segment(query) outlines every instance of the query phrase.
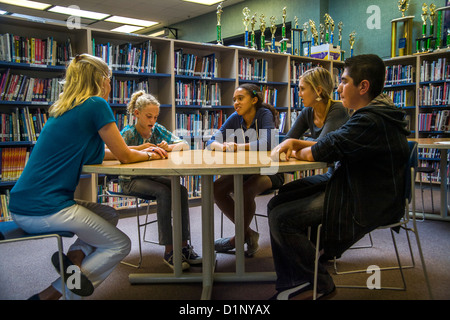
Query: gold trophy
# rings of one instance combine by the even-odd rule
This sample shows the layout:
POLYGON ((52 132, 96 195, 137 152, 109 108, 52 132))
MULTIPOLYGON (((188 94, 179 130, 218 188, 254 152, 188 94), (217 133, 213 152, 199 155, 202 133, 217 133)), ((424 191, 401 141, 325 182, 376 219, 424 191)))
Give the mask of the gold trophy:
POLYGON ((301 46, 302 48, 302 36, 301 29, 299 29, 298 18, 296 15, 294 18, 294 26, 291 30, 291 37, 292 41, 291 50, 291 54, 300 56, 302 53, 301 46))
POLYGON ((250 21, 251 27, 251 33, 250 42, 251 40, 250 48, 255 49, 257 49, 257 47, 255 39, 255 30, 254 32, 256 21, 257 23, 257 13, 255 12, 250 21))
POLYGON ((320 23, 319 25, 320 41, 320 45, 324 44, 324 39, 325 35, 324 34, 325 28, 324 24, 320 23))
POLYGON ((344 61, 345 57, 345 52, 346 51, 342 50, 342 39, 343 23, 341 20, 338 24, 338 41, 341 52, 341 61, 344 61))
POLYGON ((330 42, 333 46, 334 38, 334 33, 335 25, 334 21, 329 14, 328 19, 329 17, 330 29, 330 42))
POLYGON ((270 25, 271 37, 271 52, 275 52, 276 51, 275 36, 276 30, 277 28, 275 24, 276 20, 276 18, 275 16, 271 16, 270 19, 271 27, 270 25))
POLYGON ((221 17, 222 11, 223 13, 222 6, 223 2, 222 2, 218 5, 216 13, 217 15, 217 44, 221 45, 223 44, 221 30, 221 17))
POLYGON ((286 17, 286 7, 284 7, 282 11, 282 17, 283 21, 282 28, 282 40, 280 41, 281 45, 281 50, 279 50, 283 53, 286 53, 287 51, 287 41, 288 39, 286 37, 286 27, 285 23, 286 17))
POLYGON ((351 32, 349 36, 349 40, 351 51, 350 56, 353 57, 354 50, 353 48, 355 40, 356 32, 354 31, 352 32, 351 32))
POLYGON ((247 47, 248 49, 249 43, 249 39, 248 26, 250 22, 250 11, 248 7, 245 7, 242 12, 244 16, 243 21, 243 23, 245 27, 245 34, 244 39, 245 47, 247 47))
MULTIPOLYGON (((430 4, 429 8, 430 32, 427 44, 427 49, 430 50, 434 49, 436 48, 432 48, 432 44, 431 43, 434 38, 434 23, 436 15, 436 8, 435 4, 430 4)), ((436 46, 436 41, 435 44, 436 46)))
POLYGON ((311 46, 318 45, 319 45, 319 43, 318 38, 319 38, 317 29, 314 21, 310 20, 309 19, 309 24, 311 28, 312 37, 311 40, 312 41, 311 46))
POLYGON ((303 35, 304 39, 302 42, 302 55, 305 55, 303 44, 305 44, 306 42, 307 48, 306 56, 308 56, 308 58, 311 54, 311 40, 308 40, 308 33, 309 23, 307 22, 306 21, 303 25, 303 35))
POLYGON ((427 52, 428 39, 427 36, 427 27, 428 11, 428 7, 426 3, 423 3, 422 7, 422 11, 421 18, 423 22, 422 25, 422 37, 416 39, 416 52, 427 52))
POLYGON ((399 0, 398 3, 398 7, 402 14, 402 18, 406 17, 405 16, 405 13, 407 10, 409 6, 409 0, 399 0))
POLYGON ((260 16, 260 22, 261 38, 261 42, 260 40, 261 46, 261 50, 264 51, 265 47, 265 31, 266 27, 265 16, 266 15, 262 14, 260 16))
POLYGON ((398 22, 403 23, 403 33, 398 41, 399 54, 400 56, 412 54, 412 32, 413 20, 414 16, 405 16, 405 12, 406 12, 409 6, 409 0, 398 0, 398 8, 402 14, 401 18, 391 20, 391 57, 395 57, 397 54, 397 26, 398 22))

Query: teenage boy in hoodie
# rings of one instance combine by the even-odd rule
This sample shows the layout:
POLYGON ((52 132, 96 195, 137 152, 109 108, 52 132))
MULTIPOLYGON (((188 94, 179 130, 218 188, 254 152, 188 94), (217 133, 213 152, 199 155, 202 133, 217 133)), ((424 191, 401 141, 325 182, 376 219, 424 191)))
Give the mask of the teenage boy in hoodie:
MULTIPOLYGON (((403 195, 406 165, 409 153, 405 118, 405 113, 394 105, 391 99, 382 93, 385 79, 385 64, 377 55, 360 55, 346 59, 341 82, 338 88, 344 107, 355 110, 349 120, 339 129, 328 134, 311 147, 305 147, 301 140, 291 139, 284 141, 271 152, 273 157, 279 157, 281 161, 288 159, 294 150, 297 158, 303 160, 336 163, 335 172, 328 182, 281 193, 272 199, 268 205, 269 221, 272 249, 277 278, 276 285, 277 293, 273 299, 306 298, 311 298, 314 272, 315 246, 307 237, 307 229, 315 230, 319 224, 323 224, 323 235, 321 239, 322 259, 339 256, 367 233, 380 226, 398 221, 404 212, 403 195)), ((335 286, 331 277, 323 266, 319 265, 317 298, 334 292, 335 286)))

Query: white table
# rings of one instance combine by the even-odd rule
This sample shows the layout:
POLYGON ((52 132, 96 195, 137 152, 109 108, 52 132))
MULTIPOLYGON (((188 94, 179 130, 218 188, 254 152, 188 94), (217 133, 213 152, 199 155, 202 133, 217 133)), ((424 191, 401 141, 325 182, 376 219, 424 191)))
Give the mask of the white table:
POLYGON ((214 281, 271 281, 276 279, 275 272, 245 272, 243 212, 243 174, 262 174, 320 169, 326 168, 328 164, 321 162, 311 162, 294 160, 279 162, 271 162, 268 152, 242 151, 236 153, 224 152, 214 152, 206 150, 192 150, 186 151, 169 153, 169 158, 164 160, 149 161, 131 164, 121 164, 117 161, 106 161, 100 165, 89 165, 83 167, 83 172, 94 174, 94 179, 96 174, 125 175, 159 175, 170 176, 172 181, 173 238, 174 254, 174 274, 130 274, 129 279, 131 283, 203 282, 203 289, 201 299, 210 299, 214 281), (183 273, 181 267, 181 235, 180 176, 200 175, 202 186, 202 252, 203 258, 202 275, 183 273), (236 238, 236 271, 232 273, 214 273, 215 260, 214 245, 214 210, 213 179, 214 175, 234 175, 235 218, 236 238))

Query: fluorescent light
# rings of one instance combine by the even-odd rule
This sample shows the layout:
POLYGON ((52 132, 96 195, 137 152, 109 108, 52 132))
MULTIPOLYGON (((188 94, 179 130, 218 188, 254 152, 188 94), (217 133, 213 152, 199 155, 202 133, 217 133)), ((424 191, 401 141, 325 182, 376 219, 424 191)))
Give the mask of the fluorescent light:
POLYGON ((124 17, 118 16, 112 16, 108 18, 104 21, 119 23, 131 25, 135 25, 145 27, 150 27, 150 26, 158 24, 159 22, 150 21, 124 17))
POLYGON ((113 31, 127 33, 132 33, 142 28, 141 26, 137 26, 126 25, 110 30, 113 31))
POLYGON ((182 1, 197 3, 197 4, 208 5, 208 6, 221 2, 223 2, 223 0, 184 0, 182 1))
POLYGON ((148 35, 150 36, 156 37, 160 36, 165 35, 166 30, 162 30, 151 34, 148 35))
POLYGON ((7 13, 7 11, 0 10, 0 15, 3 15, 7 13))
POLYGON ((53 5, 39 2, 23 0, 0 0, 0 3, 10 4, 12 5, 24 7, 41 10, 44 10, 52 6, 53 5))
POLYGON ((73 16, 77 16, 85 18, 100 20, 105 18, 109 16, 109 14, 106 14, 89 11, 84 10, 80 10, 78 6, 73 5, 68 7, 56 6, 49 9, 48 11, 64 14, 73 16))

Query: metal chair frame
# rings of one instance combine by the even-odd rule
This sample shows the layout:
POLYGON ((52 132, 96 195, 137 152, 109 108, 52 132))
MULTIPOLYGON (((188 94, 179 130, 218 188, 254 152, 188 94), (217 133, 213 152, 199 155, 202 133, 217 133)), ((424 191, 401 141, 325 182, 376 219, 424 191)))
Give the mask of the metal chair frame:
POLYGON ((147 205, 145 222, 141 224, 140 216, 139 197, 131 195, 127 195, 122 193, 113 192, 105 190, 103 194, 98 196, 101 197, 130 198, 135 200, 135 210, 137 222, 137 226, 139 245, 139 259, 138 264, 133 264, 125 261, 121 261, 121 263, 135 268, 140 268, 142 264, 143 257, 142 253, 141 232, 141 227, 144 227, 143 241, 150 243, 159 244, 159 242, 154 240, 145 240, 146 236, 147 226, 156 222, 157 222, 157 219, 148 221, 149 217, 149 205, 147 205))
MULTIPOLYGON (((63 264, 63 242, 62 238, 64 237, 71 238, 74 234, 70 232, 55 232, 39 234, 29 234, 24 231, 16 225, 14 221, 7 221, 5 222, 0 222, 0 230, 8 224, 7 229, 9 230, 4 233, 5 239, 0 240, 0 244, 4 244, 9 243, 26 241, 35 240, 39 240, 49 238, 55 238, 57 242, 59 262, 60 266, 59 272, 61 279, 64 279, 64 274, 65 272, 63 264), (11 234, 11 236, 8 235, 11 234)), ((65 286, 65 282, 61 280, 62 286, 61 291, 63 300, 66 300, 65 286)))
MULTIPOLYGON (((415 235, 425 280, 430 298, 433 299, 433 297, 422 249, 416 223, 415 200, 414 184, 417 165, 417 142, 409 142, 410 150, 410 156, 406 176, 407 182, 405 196, 405 213, 403 217, 399 222, 377 228, 378 229, 390 229, 398 265, 399 266, 380 268, 380 270, 399 270, 403 285, 402 287, 382 287, 379 289, 398 290, 406 290, 406 281, 403 273, 403 269, 415 267, 415 263, 408 232, 413 232, 415 235), (398 227, 405 230, 411 255, 412 262, 412 266, 402 266, 397 246, 393 229, 398 227), (412 216, 412 227, 408 226, 410 220, 410 216, 412 216), (412 213, 409 212, 409 207, 411 203, 412 213)), ((313 299, 317 299, 317 276, 319 257, 320 232, 322 225, 320 224, 317 229, 316 249, 313 292, 313 299)), ((367 289, 367 286, 347 285, 338 285, 337 288, 360 288, 367 289)), ((338 274, 345 274, 365 272, 368 270, 355 270, 353 271, 349 271, 337 273, 338 274)), ((337 271, 336 263, 336 259, 335 257, 334 262, 335 271, 337 271)))

